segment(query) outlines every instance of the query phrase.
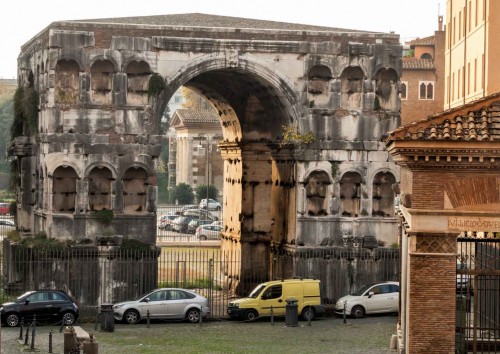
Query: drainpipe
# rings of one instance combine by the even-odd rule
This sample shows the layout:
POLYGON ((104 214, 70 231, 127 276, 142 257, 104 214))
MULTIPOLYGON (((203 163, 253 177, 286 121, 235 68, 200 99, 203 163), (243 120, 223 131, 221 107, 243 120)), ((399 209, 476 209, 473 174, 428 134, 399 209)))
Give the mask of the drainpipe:
POLYGON ((466 101, 465 92, 466 94, 465 85, 465 79, 466 75, 465 74, 467 54, 467 38, 468 34, 467 27, 467 14, 468 16, 467 10, 468 6, 467 5, 467 0, 464 0, 464 49, 463 62, 464 64, 462 72, 462 89, 463 101, 463 105, 465 105, 466 101))
POLYGON ((486 41, 488 19, 486 17, 486 9, 488 1, 489 0, 484 0, 483 3, 483 8, 484 26, 484 30, 483 49, 483 53, 482 72, 483 97, 485 97, 486 89, 486 85, 485 81, 486 73, 485 71, 486 67, 486 52, 487 48, 486 41))
POLYGON ((452 108, 451 107, 451 95, 452 97, 451 88, 452 68, 451 63, 452 65, 452 51, 454 35, 453 30, 453 20, 452 22, 453 15, 452 17, 453 11, 453 1, 450 1, 450 24, 449 41, 449 71, 448 84, 447 82, 448 88, 448 109, 452 108))

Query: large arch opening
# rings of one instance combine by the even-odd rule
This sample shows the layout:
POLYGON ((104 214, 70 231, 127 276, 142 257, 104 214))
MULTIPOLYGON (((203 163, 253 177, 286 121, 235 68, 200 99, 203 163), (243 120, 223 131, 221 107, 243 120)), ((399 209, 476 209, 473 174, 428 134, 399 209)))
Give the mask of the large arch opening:
MULTIPOLYGON (((280 149, 278 143, 281 138, 283 127, 297 122, 297 118, 290 113, 293 109, 285 96, 289 93, 287 87, 278 87, 256 73, 234 68, 228 68, 208 71, 189 78, 182 84, 208 100, 215 110, 222 127, 222 136, 217 144, 223 163, 223 229, 221 247, 222 251, 233 252, 241 255, 242 265, 241 269, 228 275, 241 281, 248 274, 258 274, 254 268, 261 268, 262 280, 267 279, 271 266, 270 256, 296 237, 292 234, 296 228, 288 227, 295 222, 295 164, 291 150, 280 149)), ((262 281, 254 278, 248 284, 262 281)), ((250 289, 237 289, 243 293, 250 289)), ((177 145, 176 150, 183 148, 177 145)))

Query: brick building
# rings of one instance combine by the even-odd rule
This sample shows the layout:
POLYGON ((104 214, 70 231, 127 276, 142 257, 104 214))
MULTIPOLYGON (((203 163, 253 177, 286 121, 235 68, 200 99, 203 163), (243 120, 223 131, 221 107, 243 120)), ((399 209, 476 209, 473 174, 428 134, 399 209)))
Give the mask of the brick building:
POLYGON ((410 49, 410 53, 402 58, 403 62, 403 73, 401 79, 401 119, 403 125, 437 113, 442 110, 444 101, 444 67, 445 33, 443 29, 443 17, 439 15, 438 22, 438 29, 433 36, 416 39, 407 43, 410 49))

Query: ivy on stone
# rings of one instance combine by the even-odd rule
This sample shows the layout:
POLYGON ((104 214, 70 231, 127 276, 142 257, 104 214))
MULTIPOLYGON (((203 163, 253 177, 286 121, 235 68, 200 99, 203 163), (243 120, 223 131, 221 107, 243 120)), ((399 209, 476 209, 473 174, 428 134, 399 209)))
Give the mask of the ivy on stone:
POLYGON ((153 73, 150 77, 148 84, 148 97, 152 96, 156 97, 164 90, 166 86, 165 81, 162 76, 158 73, 153 73))

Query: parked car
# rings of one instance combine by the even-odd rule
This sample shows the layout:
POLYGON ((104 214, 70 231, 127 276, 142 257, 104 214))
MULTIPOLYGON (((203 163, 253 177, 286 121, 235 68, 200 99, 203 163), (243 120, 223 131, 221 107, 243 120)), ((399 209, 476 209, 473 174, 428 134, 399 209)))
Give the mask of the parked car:
POLYGON ((400 286, 399 288, 399 282, 389 281, 375 283, 367 284, 363 286, 357 291, 349 295, 343 297, 338 300, 335 306, 335 313, 339 314, 343 314, 345 304, 346 315, 358 318, 364 317, 365 315, 383 313, 391 313, 399 311, 398 310, 400 286))
POLYGON ((8 203, 0 203, 0 215, 10 215, 10 204, 8 203))
POLYGON ((113 305, 114 316, 117 321, 122 321, 129 324, 133 324, 147 318, 148 311, 151 319, 184 319, 192 323, 199 322, 200 316, 205 317, 210 313, 208 299, 191 290, 175 288, 161 288, 154 290, 131 301, 117 303, 113 305))
MULTIPOLYGON (((221 210, 222 208, 221 204, 215 200, 213 199, 208 199, 208 210, 221 210)), ((207 199, 203 199, 200 201, 199 208, 203 209, 207 209, 207 199)))
POLYGON ((222 231, 223 227, 219 225, 208 224, 206 225, 202 225, 197 228, 195 233, 195 237, 200 240, 205 240, 212 239, 219 240, 220 238, 220 232, 222 231))
POLYGON ((10 327, 18 326, 22 318, 24 322, 31 322, 36 314, 36 321, 51 324, 60 324, 61 320, 65 325, 71 325, 75 322, 79 315, 79 308, 75 302, 66 292, 59 290, 39 290, 37 291, 29 291, 20 296, 12 302, 2 304, 0 309, 2 322, 10 327))
POLYGON ((9 220, 4 220, 0 219, 0 227, 2 226, 15 227, 15 225, 13 221, 9 220))
POLYGON ((196 230, 199 226, 204 225, 210 224, 214 221, 211 221, 213 220, 193 219, 188 224, 186 232, 190 234, 195 234, 196 230))
POLYGON ((162 216, 158 221, 158 228, 161 230, 170 230, 172 226, 172 223, 175 218, 179 217, 179 215, 175 214, 169 214, 162 216))
POLYGON ((190 221, 197 218, 193 216, 180 216, 178 217, 172 221, 172 230, 176 231, 180 233, 186 233, 188 225, 190 221))
POLYGON ((196 217, 202 219, 210 219, 213 221, 218 220, 218 217, 214 215, 209 211, 205 209, 201 209, 197 208, 198 209, 192 209, 181 212, 183 216, 189 216, 196 217))
POLYGON ((468 274, 467 273, 468 268, 466 264, 462 263, 457 263, 456 268, 457 266, 456 283, 456 293, 464 295, 468 293, 472 295, 473 295, 474 292, 472 280, 472 275, 468 274))
POLYGON ((200 207, 197 205, 185 205, 181 207, 180 211, 181 213, 187 210, 197 209, 200 207))

